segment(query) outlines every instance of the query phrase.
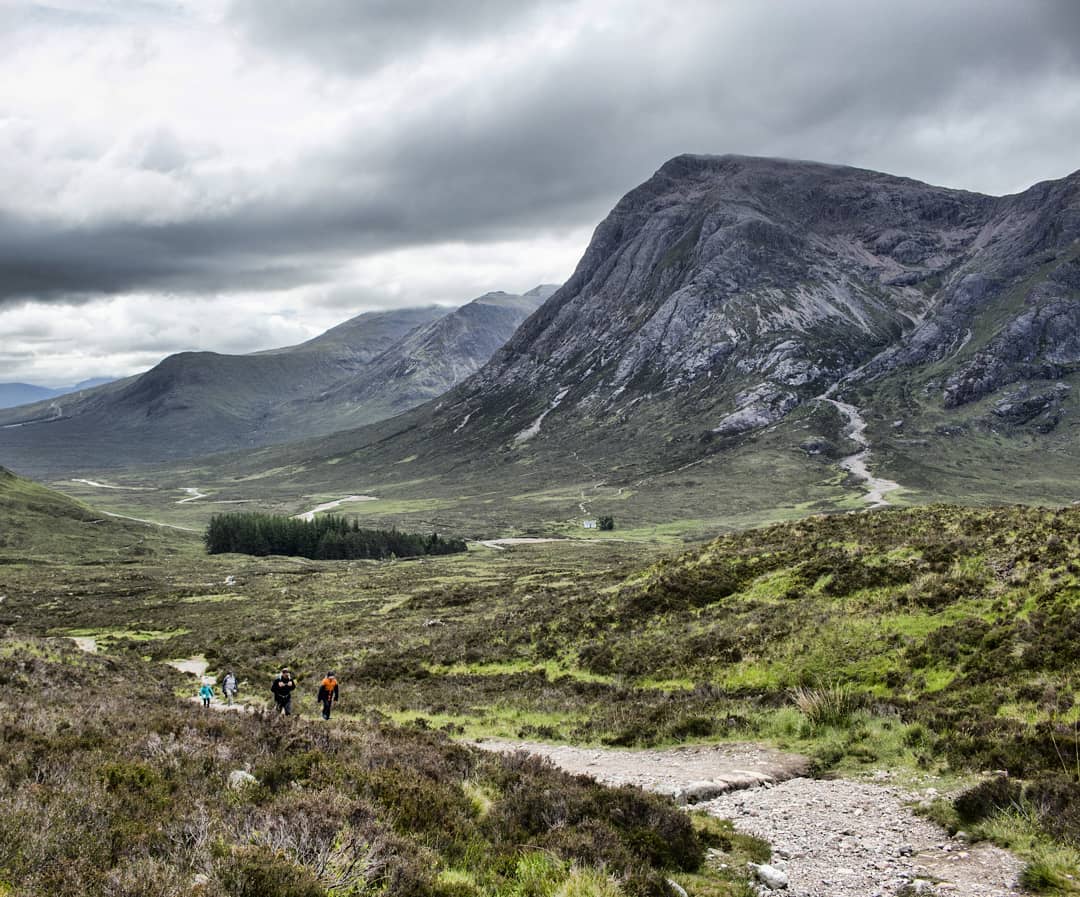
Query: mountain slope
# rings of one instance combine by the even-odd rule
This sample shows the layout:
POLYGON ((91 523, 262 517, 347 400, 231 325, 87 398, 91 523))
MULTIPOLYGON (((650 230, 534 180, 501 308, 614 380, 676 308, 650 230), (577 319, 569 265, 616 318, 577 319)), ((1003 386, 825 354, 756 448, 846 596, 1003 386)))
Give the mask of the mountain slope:
POLYGON ((498 292, 485 294, 451 313, 411 332, 399 344, 372 361, 361 378, 343 383, 319 397, 319 402, 329 402, 344 409, 360 407, 362 413, 353 415, 348 422, 356 424, 392 416, 441 395, 476 371, 500 348, 519 325, 556 291, 557 286, 541 285, 521 295, 498 292))
POLYGON ((941 398, 954 405, 1001 385, 1013 374, 1066 375, 1080 359, 1080 345, 1070 333, 1077 309, 1080 176, 1036 187, 1019 196, 996 199, 851 168, 736 157, 678 157, 620 203, 600 227, 572 279, 461 394, 464 401, 492 402, 532 395, 531 410, 538 414, 566 390, 547 426, 571 413, 611 422, 647 396, 693 406, 691 434, 731 436, 771 423, 874 359, 859 379, 950 357, 967 338, 967 350, 997 356, 1020 353, 996 366, 984 356, 955 371, 941 398), (992 320, 1003 298, 1012 303, 1019 287, 1023 304, 992 320))
POLYGON ((193 351, 170 356, 145 374, 87 392, 70 401, 54 400, 0 413, 0 452, 7 463, 23 471, 54 474, 168 460, 234 448, 256 446, 367 423, 414 406, 441 393, 480 367, 553 288, 540 288, 521 297, 493 293, 450 313, 441 306, 364 314, 298 346, 241 356, 193 351))
POLYGON ((1006 197, 984 196, 869 171, 807 162, 727 156, 679 156, 626 196, 600 225, 574 274, 481 370, 436 402, 390 422, 237 460, 237 470, 289 470, 277 483, 283 491, 381 490, 402 500, 491 489, 505 496, 535 496, 534 512, 566 520, 600 510, 599 498, 640 519, 687 517, 744 522, 831 508, 864 506, 861 481, 836 463, 865 439, 872 450, 857 462, 902 484, 893 500, 1068 501, 1080 496, 1080 449, 1075 386, 1080 359, 1080 173, 1006 197), (395 465, 410 459, 407 481, 395 465))

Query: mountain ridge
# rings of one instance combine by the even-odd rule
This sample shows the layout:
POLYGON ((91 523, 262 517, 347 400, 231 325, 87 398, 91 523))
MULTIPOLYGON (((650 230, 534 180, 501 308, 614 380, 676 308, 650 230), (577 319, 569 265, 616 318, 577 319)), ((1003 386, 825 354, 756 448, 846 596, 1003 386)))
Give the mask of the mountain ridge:
POLYGON ((240 356, 208 352, 184 352, 169 356, 145 373, 81 393, 67 401, 52 400, 0 413, 0 453, 21 471, 39 475, 167 461, 234 448, 257 446, 366 423, 398 413, 441 393, 480 366, 551 289, 547 287, 524 297, 501 294, 501 299, 481 297, 456 309, 437 306, 368 313, 355 317, 302 344, 240 356), (432 351, 431 343, 438 343, 442 358, 432 351))

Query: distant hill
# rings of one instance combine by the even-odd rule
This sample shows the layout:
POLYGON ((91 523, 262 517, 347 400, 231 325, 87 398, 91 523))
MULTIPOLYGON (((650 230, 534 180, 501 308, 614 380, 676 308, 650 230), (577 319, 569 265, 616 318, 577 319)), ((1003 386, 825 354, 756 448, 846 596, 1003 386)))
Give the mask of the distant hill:
POLYGON ((85 380, 73 386, 51 388, 25 383, 0 383, 0 409, 38 402, 101 385, 111 382, 114 378, 101 377, 85 380))
POLYGON ((239 356, 190 351, 168 357, 148 372, 67 398, 62 397, 0 413, 0 458, 18 471, 41 475, 175 460, 227 449, 247 448, 320 434, 375 421, 421 403, 441 393, 477 369, 555 288, 541 287, 525 295, 490 294, 455 310, 435 306, 362 314, 298 346, 239 356))

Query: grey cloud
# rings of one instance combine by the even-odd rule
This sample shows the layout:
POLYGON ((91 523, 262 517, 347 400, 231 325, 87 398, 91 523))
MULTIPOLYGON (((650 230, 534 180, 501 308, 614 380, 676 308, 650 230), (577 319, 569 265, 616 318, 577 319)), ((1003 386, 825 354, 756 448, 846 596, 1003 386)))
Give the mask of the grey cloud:
POLYGON ((365 0, 276 0, 272 4, 259 0, 234 0, 230 8, 230 20, 254 41, 272 49, 305 57, 353 74, 370 71, 398 58, 415 56, 431 46, 471 40, 480 34, 498 33, 540 9, 567 5, 557 0, 365 0))
MULTIPOLYGON (((1077 5, 1057 0, 974 0, 870 5, 836 1, 776 6, 754 2, 702 2, 684 3, 670 28, 627 13, 620 30, 587 28, 567 45, 488 73, 449 96, 416 99, 379 134, 357 125, 353 138, 298 160, 281 176, 281 189, 222 214, 151 226, 137 221, 56 228, 11 217, 0 219, 0 299, 54 298, 148 289, 194 292, 281 287, 332 281, 338 266, 359 255, 383 249, 444 241, 520 238, 543 230, 595 223, 617 199, 671 156, 684 152, 736 152, 792 156, 865 165, 956 186, 993 182, 1008 190, 1071 171, 1080 130, 1076 119, 1042 134, 1024 115, 1064 77, 1077 81, 1080 64, 1080 16, 1077 5), (927 122, 945 129, 962 124, 987 133, 986 145, 954 140, 944 148, 918 135, 927 122)), ((545 3, 387 2, 361 4, 338 0, 265 4, 239 0, 232 11, 260 40, 295 41, 296 48, 335 70, 370 43, 372 59, 410 52, 417 42, 473 40, 472 28, 509 28, 547 10, 545 3)), ((148 143, 142 163, 162 170, 182 168, 184 150, 164 138, 148 143)))

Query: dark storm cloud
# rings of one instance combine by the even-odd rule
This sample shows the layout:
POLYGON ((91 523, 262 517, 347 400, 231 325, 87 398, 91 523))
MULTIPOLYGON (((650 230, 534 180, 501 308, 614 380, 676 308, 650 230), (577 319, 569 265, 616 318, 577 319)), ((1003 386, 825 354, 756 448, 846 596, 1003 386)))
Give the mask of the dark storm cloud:
MULTIPOLYGON (((626 17, 593 28, 587 21, 575 38, 522 59, 512 38, 546 14, 570 15, 572 3, 390 0, 375 3, 238 0, 231 15, 255 44, 304 57, 311 67, 365 78, 370 70, 437 45, 505 42, 505 62, 431 96, 417 96, 378 127, 358 117, 350 137, 293 161, 281 188, 213 217, 195 216, 169 224, 109 223, 56 228, 11 216, 0 220, 0 299, 55 298, 139 290, 193 291, 277 288, 324 281, 351 258, 383 249, 452 240, 483 241, 596 223, 614 202, 671 156, 685 152, 738 152, 860 164, 967 188, 986 182, 1015 189, 1078 167, 1069 159, 1080 140, 1077 115, 1048 130, 1039 110, 1059 102, 1062 83, 1076 86, 1080 70, 1080 4, 1054 0, 968 0, 947 4, 701 2, 627 5, 626 17)), ((173 172, 186 164, 182 150, 165 133, 148 147, 142 165, 173 172)))

